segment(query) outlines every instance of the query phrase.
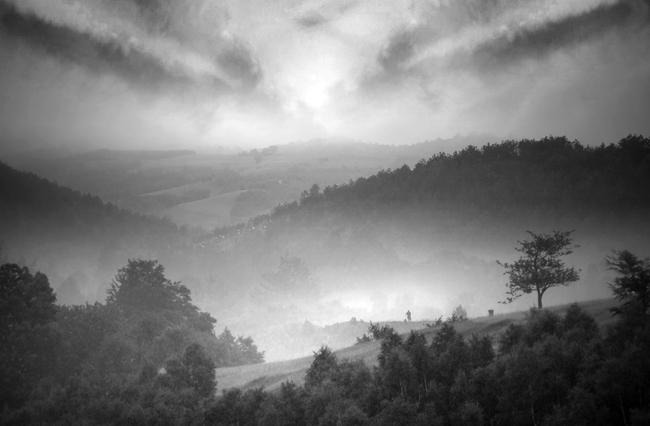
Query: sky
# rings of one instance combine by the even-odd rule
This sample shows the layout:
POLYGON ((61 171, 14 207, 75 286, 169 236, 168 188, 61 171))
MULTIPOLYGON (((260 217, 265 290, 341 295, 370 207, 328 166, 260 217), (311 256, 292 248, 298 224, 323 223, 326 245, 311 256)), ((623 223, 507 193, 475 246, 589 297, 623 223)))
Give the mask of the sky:
POLYGON ((0 0, 0 143, 17 147, 47 144, 111 148, 173 148, 199 146, 258 147, 316 138, 343 138, 385 144, 409 144, 461 134, 486 133, 503 138, 535 138, 560 134, 587 144, 613 143, 629 134, 650 134, 650 0, 85 0, 0 0))

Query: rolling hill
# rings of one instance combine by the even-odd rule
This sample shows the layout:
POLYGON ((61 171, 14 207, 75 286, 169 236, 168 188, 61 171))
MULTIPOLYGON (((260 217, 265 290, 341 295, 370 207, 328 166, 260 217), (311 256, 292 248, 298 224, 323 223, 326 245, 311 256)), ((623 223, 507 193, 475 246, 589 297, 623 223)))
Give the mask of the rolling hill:
POLYGON ((168 217, 172 222, 187 224, 193 226, 199 226, 209 229, 237 224, 248 219, 248 217, 233 217, 232 212, 237 202, 243 194, 246 194, 250 190, 240 190, 212 196, 208 198, 177 205, 163 212, 163 216, 168 217))
MULTIPOLYGON (((307 355, 319 345, 292 332, 306 320, 317 325, 343 322, 353 317, 371 320, 401 317, 407 308, 418 313, 418 318, 437 318, 462 303, 472 318, 482 315, 505 297, 503 270, 496 262, 514 259, 517 240, 527 237, 526 231, 573 230, 578 249, 565 261, 581 270, 581 280, 570 286, 554 289, 544 297, 547 304, 607 297, 611 278, 603 259, 614 249, 628 249, 644 257, 650 252, 650 145, 647 138, 631 135, 614 144, 590 148, 562 137, 469 146, 452 154, 439 154, 413 164, 326 186, 300 186, 316 175, 330 179, 360 171, 327 166, 328 162, 343 161, 342 156, 383 152, 386 159, 400 150, 366 145, 315 146, 295 144, 264 158, 258 165, 250 155, 234 156, 248 172, 202 167, 198 164, 218 164, 224 157, 195 154, 128 160, 125 152, 105 161, 77 159, 70 163, 69 174, 84 183, 114 188, 115 182, 128 182, 123 190, 174 197, 192 185, 216 191, 217 200, 192 201, 211 211, 223 208, 221 216, 234 220, 256 216, 248 222, 210 232, 177 230, 171 223, 128 214, 116 207, 80 194, 56 201, 59 192, 75 193, 49 183, 46 189, 20 190, 23 201, 8 201, 9 220, 4 220, 9 237, 4 236, 9 255, 35 262, 48 276, 57 292, 71 294, 67 301, 103 300, 108 282, 130 257, 157 258, 171 277, 191 288, 193 300, 236 334, 250 334, 271 361, 307 355), (301 281, 292 279, 269 286, 266 277, 281 270, 283 259, 300 258, 313 291, 300 296, 301 281), (255 216, 255 209, 271 202, 281 192, 301 191, 299 199, 277 206, 268 214, 255 216), (313 160, 268 174, 261 170, 284 156, 313 160), (93 214, 88 204, 116 214, 93 214), (323 155, 338 149, 341 157, 323 155), (118 165, 125 173, 112 175, 118 165), (74 168, 86 163, 84 173, 74 168), (84 181, 80 176, 98 176, 84 181), (291 333, 291 341, 281 339, 291 333)), ((529 301, 524 297, 506 309, 525 310, 529 301)), ((6 179, 18 189, 25 174, 14 174, 6 179)))
MULTIPOLYGON (((213 261, 226 269, 234 257, 253 279, 239 287, 241 309, 223 318, 237 330, 250 331, 272 360, 285 359, 290 354, 276 351, 273 343, 284 339, 267 337, 269 328, 277 328, 280 337, 286 334, 281 324, 301 324, 305 319, 316 324, 338 323, 353 317, 369 319, 401 317, 408 308, 426 318, 446 317, 460 302, 474 318, 505 299, 503 268, 495 261, 509 262, 517 257, 517 241, 528 237, 527 232, 574 231, 575 243, 581 246, 564 261, 580 270, 580 280, 567 287, 556 288, 544 295, 547 304, 560 304, 572 299, 582 301, 608 297, 612 275, 603 259, 613 250, 627 249, 643 257, 650 252, 650 139, 631 135, 614 144, 588 147, 562 137, 504 142, 479 148, 470 146, 451 155, 441 154, 422 160, 412 168, 405 166, 339 185, 322 188, 315 186, 302 194, 300 200, 277 207, 271 214, 260 216, 243 225, 217 230, 199 244, 220 253, 213 261), (315 281, 321 298, 296 300, 289 277, 285 288, 277 287, 272 294, 265 292, 265 274, 277 271, 286 256, 301 258, 315 281)), ((525 296, 507 307, 511 310, 525 310, 530 302, 525 296)), ((295 344, 296 354, 305 352, 305 342, 291 338, 285 347, 295 344)))
POLYGON ((123 266, 129 258, 163 256, 166 251, 172 252, 189 243, 191 236, 167 220, 133 213, 101 200, 95 196, 78 192, 27 172, 20 171, 0 162, 0 235, 4 243, 4 254, 9 260, 26 264, 47 274, 58 293, 60 303, 82 303, 86 301, 104 300, 107 286, 119 267, 123 266))
MULTIPOLYGON (((450 152, 467 144, 483 144, 496 138, 476 135, 466 137, 458 136, 448 140, 428 141, 413 145, 391 146, 357 142, 316 140, 304 142, 294 142, 260 150, 261 154, 255 155, 256 150, 231 154, 212 150, 132 151, 104 149, 82 153, 41 158, 35 154, 31 157, 26 153, 4 153, 7 162, 17 168, 31 172, 82 192, 98 196, 103 200, 136 212, 162 216, 175 206, 231 192, 246 190, 264 191, 264 197, 258 196, 255 203, 248 202, 245 209, 236 212, 234 220, 246 221, 258 215, 270 212, 276 205, 299 198, 301 192, 316 183, 322 186, 341 184, 360 177, 367 177, 387 167, 400 167, 404 164, 414 165, 418 161, 440 151, 450 152)), ((210 214, 213 203, 195 205, 196 215, 170 214, 178 225, 202 225, 203 218, 210 214)), ((213 226, 208 220, 206 226, 213 226)))
MULTIPOLYGON (((277 390, 283 382, 291 381, 299 385, 304 384, 305 373, 313 361, 313 356, 306 356, 297 359, 259 364, 216 369, 216 378, 219 389, 238 388, 244 390, 262 387, 268 390, 277 390)), ((489 336, 496 340, 501 333, 511 324, 522 323, 526 318, 526 312, 516 312, 507 314, 474 318, 454 324, 455 329, 466 337, 476 334, 489 336)), ((376 366, 381 342, 374 341, 341 348, 335 351, 339 359, 362 360, 366 365, 376 366)), ((613 299, 604 299, 579 303, 579 306, 602 326, 610 325, 615 319, 609 310, 619 304, 613 299)), ((427 321, 407 323, 399 322, 385 322, 381 325, 389 325, 402 335, 407 336, 410 330, 416 330, 422 332, 430 343, 433 337, 439 330, 441 326, 427 327, 427 321)), ((328 334, 333 338, 339 334, 348 335, 352 328, 357 334, 357 338, 367 330, 367 324, 358 323, 353 325, 349 323, 342 323, 329 327, 328 334)), ((563 315, 569 306, 565 304, 546 308, 563 315)))

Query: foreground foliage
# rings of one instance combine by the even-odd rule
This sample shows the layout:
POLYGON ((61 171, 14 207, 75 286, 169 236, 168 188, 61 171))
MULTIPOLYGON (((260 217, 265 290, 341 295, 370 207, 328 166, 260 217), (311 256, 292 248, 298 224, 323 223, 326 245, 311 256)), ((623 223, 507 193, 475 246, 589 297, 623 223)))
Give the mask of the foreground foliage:
POLYGON ((75 306, 55 306, 56 299, 46 276, 40 273, 32 275, 26 267, 10 264, 0 266, 0 332, 1 421, 10 424, 179 424, 191 422, 202 417, 206 406, 214 397, 216 388, 215 367, 263 362, 263 354, 258 351, 251 338, 234 337, 227 328, 219 337, 214 334, 215 319, 192 304, 189 290, 179 283, 168 280, 164 275, 164 268, 155 261, 130 260, 127 266, 119 270, 108 293, 106 304, 75 306))
POLYGON ((646 356, 650 348, 650 321, 646 318, 622 316, 617 324, 603 331, 577 304, 572 304, 563 316, 544 310, 532 309, 525 324, 511 325, 496 342, 486 336, 473 335, 468 338, 460 334, 451 322, 445 322, 430 342, 422 333, 412 332, 404 338, 391 329, 384 330, 378 366, 371 369, 362 362, 340 359, 326 346, 316 352, 302 387, 287 382, 276 392, 230 389, 208 409, 205 420, 210 424, 223 425, 500 425, 642 425, 650 419, 650 362, 646 356))
MULTIPOLYGON (((633 305, 623 305, 614 324, 604 330, 575 303, 561 316, 549 310, 531 309, 524 324, 511 324, 497 339, 475 334, 468 337, 456 331, 455 321, 443 322, 432 337, 415 331, 403 337, 390 327, 371 324, 369 334, 381 343, 377 366, 371 368, 359 360, 341 359, 325 345, 315 353, 302 387, 287 381, 276 391, 227 389, 217 397, 214 371, 219 359, 219 341, 246 345, 227 330, 217 338, 212 331, 214 320, 191 305, 189 295, 181 285, 165 279, 162 268, 154 261, 132 261, 118 273, 106 304, 53 308, 54 299, 46 277, 13 265, 3 265, 0 271, 2 302, 13 301, 18 310, 2 310, 3 344, 2 348, 3 424, 26 424, 313 425, 631 425, 649 424, 650 412, 650 315, 633 305), (142 299, 134 311, 132 299, 146 285, 152 297, 142 299), (18 383, 17 370, 26 378, 21 386, 7 387, 18 383)), ((640 293, 616 293, 623 301, 633 301, 640 293)), ((612 286, 615 290, 628 281, 616 280, 612 286)), ((620 255, 618 261, 637 259, 620 255)), ((620 270, 623 279, 629 277, 624 268, 620 270)))

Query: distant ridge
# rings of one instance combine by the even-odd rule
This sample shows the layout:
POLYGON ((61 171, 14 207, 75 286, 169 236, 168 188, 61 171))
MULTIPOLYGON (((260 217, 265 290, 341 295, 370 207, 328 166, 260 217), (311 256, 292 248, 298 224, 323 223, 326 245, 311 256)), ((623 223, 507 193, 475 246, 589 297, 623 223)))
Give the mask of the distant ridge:
POLYGON ((192 150, 120 150, 100 149, 98 150, 76 154, 66 157, 67 159, 92 160, 113 160, 123 158, 138 160, 153 160, 178 157, 191 155, 195 155, 197 153, 192 150))
POLYGON ((61 304, 77 304, 105 300, 107 286, 116 271, 132 258, 157 259, 164 253, 183 249, 187 239, 187 232, 168 220, 134 213, 110 203, 103 202, 99 197, 79 192, 28 172, 20 171, 0 162, 0 239, 3 243, 3 253, 9 261, 26 265, 47 275, 57 294, 57 302, 61 304))
MULTIPOLYGON (((266 222, 292 220, 301 217, 322 218, 335 213, 349 218, 360 216, 367 217, 371 213, 379 218, 414 216, 419 220, 436 217, 436 221, 449 220, 455 224, 468 221, 509 219, 523 218, 525 223, 529 215, 561 218, 594 216, 594 222, 604 215, 641 216, 650 209, 650 138, 631 134, 615 144, 590 147, 563 137, 548 137, 538 140, 504 141, 479 147, 469 145, 450 154, 441 152, 427 159, 423 158, 412 168, 406 165, 384 170, 374 175, 323 188, 315 186, 303 192, 299 200, 278 205, 272 213, 252 219, 249 225, 256 226, 266 222)), ((231 232, 226 229, 216 229, 215 235, 231 232)))
POLYGON ((35 234, 66 236, 85 236, 110 235, 114 238, 118 237, 131 238, 137 235, 156 233, 166 234, 178 232, 178 227, 168 220, 133 213, 109 203, 104 203, 99 197, 81 193, 31 173, 17 170, 0 161, 0 219, 0 229, 6 234, 28 235, 35 234))

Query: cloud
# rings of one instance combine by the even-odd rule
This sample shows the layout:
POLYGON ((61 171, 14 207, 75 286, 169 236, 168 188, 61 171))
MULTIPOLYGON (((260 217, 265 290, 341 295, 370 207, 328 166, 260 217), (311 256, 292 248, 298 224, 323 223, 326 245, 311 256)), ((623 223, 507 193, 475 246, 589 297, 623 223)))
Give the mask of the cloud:
POLYGON ((297 23, 301 26, 306 28, 310 28, 317 27, 328 22, 329 20, 320 14, 316 12, 301 16, 296 19, 296 23, 297 23))
POLYGON ((305 29, 313 29, 327 24, 338 19, 345 14, 353 9, 358 5, 357 1, 342 0, 344 1, 315 2, 306 2, 301 6, 298 7, 297 16, 294 20, 297 24, 305 29))
POLYGON ((213 3, 205 1, 188 2, 164 0, 118 0, 110 2, 100 0, 60 3, 25 0, 12 3, 2 3, 2 24, 5 35, 25 43, 37 50, 100 73, 112 73, 139 87, 159 90, 165 88, 177 86, 199 85, 217 92, 249 89, 258 83, 261 71, 242 41, 223 32, 221 28, 227 20, 227 12, 211 7, 213 3))
POLYGON ((170 73, 157 59, 138 50, 132 50, 114 40, 101 40, 95 39, 86 34, 42 20, 31 14, 20 14, 12 7, 5 7, 0 12, 0 35, 21 42, 38 51, 56 58, 66 63, 73 63, 98 73, 111 73, 140 86, 144 86, 153 90, 172 85, 184 84, 188 79, 186 75, 170 73))
POLYGON ((604 4, 580 14, 568 16, 560 20, 547 22, 531 27, 523 27, 515 32, 501 35, 476 46, 471 52, 471 60, 477 68, 481 70, 508 67, 516 64, 523 60, 530 59, 541 61, 546 56, 559 50, 586 42, 594 38, 603 36, 611 31, 628 27, 638 27, 650 24, 647 18, 640 21, 637 17, 647 15, 648 11, 647 6, 638 2, 620 1, 613 4, 604 4))
POLYGON ((413 19, 390 33, 376 59, 379 67, 371 70, 375 78, 380 78, 379 74, 415 76, 432 74, 427 70, 443 67, 454 69, 471 66, 482 67, 495 67, 512 64, 526 58, 538 58, 562 48, 581 43, 611 30, 647 24, 648 9, 646 0, 624 0, 616 1, 602 0, 584 1, 576 0, 557 3, 553 1, 525 1, 513 2, 494 0, 460 0, 451 2, 417 3, 421 6, 413 9, 413 19))
POLYGON ((650 78, 648 54, 648 0, 274 0, 65 0, 0 0, 0 51, 16 64, 0 63, 0 70, 6 78, 1 91, 11 96, 0 101, 0 127, 17 129, 8 117, 20 118, 22 132, 34 121, 56 125, 64 139, 65 128, 75 128, 80 140, 92 115, 83 104, 100 105, 94 133, 106 122, 105 141, 111 137, 110 120, 115 117, 136 135, 155 140, 163 128, 173 127, 179 139, 262 145, 318 137, 349 137, 385 143, 408 143, 471 132, 506 135, 513 130, 526 138, 551 133, 572 136, 606 133, 604 117, 617 109, 604 106, 597 87, 606 85, 607 99, 618 99, 617 128, 629 127, 639 133, 648 127, 639 112, 648 106, 641 94, 647 92, 644 78, 650 78), (35 105, 40 98, 43 105, 66 105, 55 114, 35 105), (42 67, 51 73, 24 73, 31 67, 42 67))

